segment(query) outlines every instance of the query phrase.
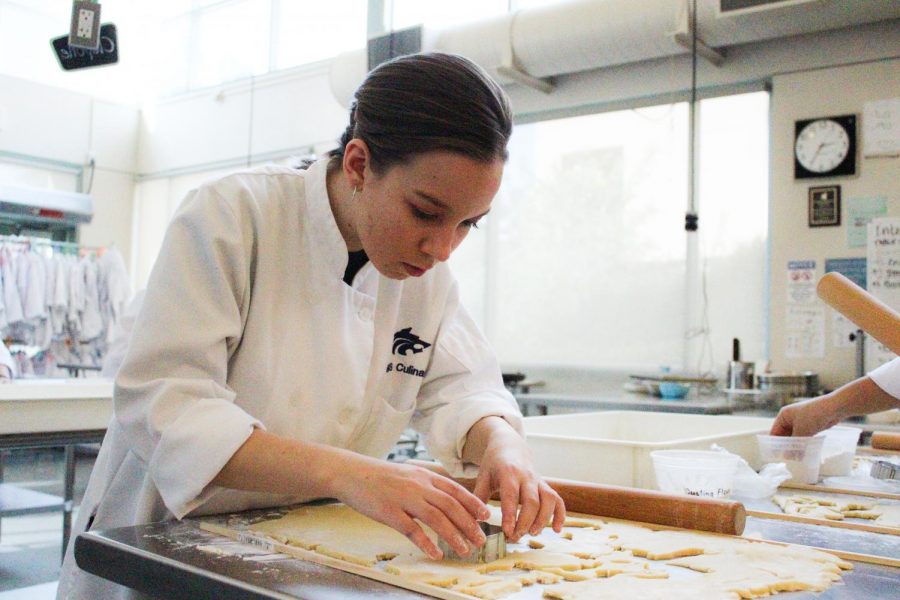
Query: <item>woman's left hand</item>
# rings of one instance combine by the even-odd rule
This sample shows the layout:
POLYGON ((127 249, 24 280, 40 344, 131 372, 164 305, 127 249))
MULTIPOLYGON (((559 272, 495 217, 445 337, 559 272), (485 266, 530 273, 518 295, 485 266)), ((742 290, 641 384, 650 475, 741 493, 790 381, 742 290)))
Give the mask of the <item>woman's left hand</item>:
POLYGON ((562 499, 534 470, 530 452, 523 437, 504 420, 498 417, 488 417, 475 424, 469 434, 484 440, 484 449, 478 462, 480 468, 473 494, 486 503, 493 493, 499 491, 502 516, 502 528, 509 541, 516 542, 525 534, 537 535, 552 520, 552 528, 559 533, 565 519, 565 507, 562 499))

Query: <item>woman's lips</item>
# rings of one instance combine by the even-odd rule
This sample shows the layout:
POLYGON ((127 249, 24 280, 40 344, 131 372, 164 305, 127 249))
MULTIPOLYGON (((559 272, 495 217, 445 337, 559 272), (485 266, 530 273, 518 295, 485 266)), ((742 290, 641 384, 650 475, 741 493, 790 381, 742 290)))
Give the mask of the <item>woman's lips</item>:
POLYGON ((415 277, 418 277, 422 275, 426 272, 426 269, 419 268, 407 263, 403 263, 403 265, 408 274, 415 277))

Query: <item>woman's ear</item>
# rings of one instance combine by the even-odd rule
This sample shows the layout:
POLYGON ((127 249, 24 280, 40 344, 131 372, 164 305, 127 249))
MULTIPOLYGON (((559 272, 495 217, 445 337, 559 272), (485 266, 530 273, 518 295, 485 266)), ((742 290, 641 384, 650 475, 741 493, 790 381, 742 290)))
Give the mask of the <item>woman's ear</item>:
POLYGON ((369 164, 369 151, 365 142, 355 137, 346 144, 344 151, 342 166, 343 171, 350 185, 354 188, 359 188, 363 187, 366 174, 366 168, 369 164))

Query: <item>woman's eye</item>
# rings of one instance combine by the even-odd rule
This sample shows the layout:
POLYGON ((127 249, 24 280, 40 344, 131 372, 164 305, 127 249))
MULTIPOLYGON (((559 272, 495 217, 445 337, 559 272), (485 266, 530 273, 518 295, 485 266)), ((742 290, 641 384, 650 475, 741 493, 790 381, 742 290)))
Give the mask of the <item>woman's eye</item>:
POLYGON ((412 212, 416 218, 425 221, 434 221, 438 219, 438 215, 430 213, 425 212, 414 206, 411 206, 412 212))
POLYGON ((463 224, 466 228, 473 229, 478 229, 478 221, 473 220, 471 221, 464 221, 463 224))

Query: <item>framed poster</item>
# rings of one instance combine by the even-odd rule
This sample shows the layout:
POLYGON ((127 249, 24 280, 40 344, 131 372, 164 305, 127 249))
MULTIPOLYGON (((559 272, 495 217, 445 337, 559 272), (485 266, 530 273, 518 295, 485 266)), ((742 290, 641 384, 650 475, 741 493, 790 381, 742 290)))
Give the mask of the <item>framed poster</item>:
POLYGON ((840 185, 830 185, 832 186, 810 187, 808 193, 808 227, 835 226, 839 226, 841 221, 840 192, 840 185))

